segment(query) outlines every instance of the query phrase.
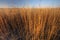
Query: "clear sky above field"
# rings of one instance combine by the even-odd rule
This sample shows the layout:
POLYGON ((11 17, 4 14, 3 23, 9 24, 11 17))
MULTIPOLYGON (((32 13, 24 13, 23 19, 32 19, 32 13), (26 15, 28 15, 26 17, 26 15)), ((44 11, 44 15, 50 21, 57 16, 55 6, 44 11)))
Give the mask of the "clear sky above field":
POLYGON ((34 7, 32 8, 37 7, 60 7, 60 0, 0 0, 0 8, 11 7, 34 7))

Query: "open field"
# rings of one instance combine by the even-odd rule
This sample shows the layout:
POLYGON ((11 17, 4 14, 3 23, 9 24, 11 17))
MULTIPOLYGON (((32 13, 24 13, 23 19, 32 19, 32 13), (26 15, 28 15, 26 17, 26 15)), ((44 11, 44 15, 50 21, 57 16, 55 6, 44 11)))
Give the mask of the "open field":
POLYGON ((13 9, 9 8, 11 9, 5 8, 6 9, 1 8, 0 11, 0 40, 60 40, 60 8, 42 8, 38 9, 38 8, 33 9, 35 8, 30 9, 28 8, 29 9, 22 8, 18 9, 20 8, 11 8, 13 9))

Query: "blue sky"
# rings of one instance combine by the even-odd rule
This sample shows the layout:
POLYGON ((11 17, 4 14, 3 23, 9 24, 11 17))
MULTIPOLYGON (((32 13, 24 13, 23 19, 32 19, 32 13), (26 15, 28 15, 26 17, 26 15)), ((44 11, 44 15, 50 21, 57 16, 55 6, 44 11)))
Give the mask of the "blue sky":
POLYGON ((0 8, 11 7, 60 7, 60 0, 0 0, 0 8))

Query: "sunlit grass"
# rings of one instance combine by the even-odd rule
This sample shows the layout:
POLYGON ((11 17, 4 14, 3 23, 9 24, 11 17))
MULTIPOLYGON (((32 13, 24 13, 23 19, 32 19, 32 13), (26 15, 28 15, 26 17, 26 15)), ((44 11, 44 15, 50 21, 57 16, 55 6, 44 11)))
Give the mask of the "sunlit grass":
POLYGON ((35 8, 37 9, 33 8, 31 9, 19 8, 21 9, 15 8, 17 9, 0 9, 0 40, 59 40, 60 36, 60 8, 39 8, 41 9, 35 8))

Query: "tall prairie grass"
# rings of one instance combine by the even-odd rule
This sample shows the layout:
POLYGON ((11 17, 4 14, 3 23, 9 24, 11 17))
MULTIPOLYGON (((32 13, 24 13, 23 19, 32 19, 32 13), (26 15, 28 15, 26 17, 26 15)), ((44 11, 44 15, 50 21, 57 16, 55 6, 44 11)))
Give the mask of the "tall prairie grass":
POLYGON ((33 9, 34 8, 30 9, 26 9, 22 8, 18 9, 19 8, 15 9, 17 8, 12 9, 14 8, 10 9, 0 9, 0 40, 60 40, 60 8, 47 8, 33 9))

